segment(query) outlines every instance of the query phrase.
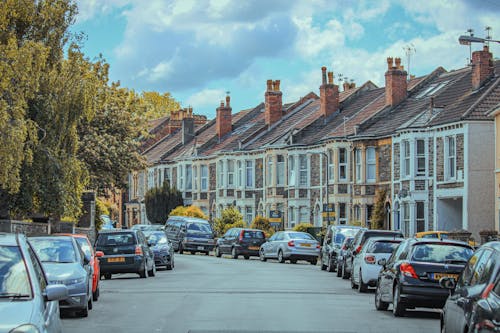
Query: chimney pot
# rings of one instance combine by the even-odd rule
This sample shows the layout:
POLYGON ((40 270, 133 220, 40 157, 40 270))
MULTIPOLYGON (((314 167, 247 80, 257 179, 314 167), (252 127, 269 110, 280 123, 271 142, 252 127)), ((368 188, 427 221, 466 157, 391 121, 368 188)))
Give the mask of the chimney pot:
POLYGON ((333 72, 328 72, 328 85, 326 79, 327 76, 326 67, 322 67, 322 84, 320 87, 320 107, 319 111, 321 116, 327 117, 337 111, 339 107, 339 91, 338 86, 333 83, 333 72))
POLYGON ((395 58, 396 66, 391 66, 393 63, 393 58, 387 58, 388 68, 387 72, 385 74, 385 82, 386 80, 385 91, 386 105, 393 106, 397 105, 405 99, 407 95, 407 74, 401 66, 401 58, 395 58))
POLYGON ((395 57, 395 67, 398 69, 402 69, 401 64, 401 58, 397 57, 396 59, 395 57))
POLYGON ((324 66, 321 68, 322 72, 322 83, 323 85, 326 84, 327 80, 326 81, 327 76, 326 72, 327 68, 324 66))
POLYGON ((274 91, 278 92, 279 90, 280 92, 280 80, 275 80, 274 83, 274 91))
POLYGON ((226 107, 230 107, 230 97, 228 94, 226 97, 226 107))
POLYGON ((472 54, 472 86, 474 90, 479 89, 488 79, 494 75, 493 55, 489 50, 488 46, 484 44, 483 50, 479 51, 474 51, 472 54))
POLYGON ((273 84, 272 80, 267 80, 267 91, 272 91, 273 89, 273 84))
POLYGON ((274 80, 267 80, 267 84, 268 88, 265 94, 265 120, 267 125, 271 125, 276 122, 280 120, 282 115, 282 94, 280 90, 280 80, 272 81, 274 80))
POLYGON ((328 72, 328 84, 332 84, 334 83, 333 80, 333 72, 328 72))
POLYGON ((220 102, 220 106, 221 108, 224 107, 224 102, 222 99, 220 102))
POLYGON ((393 58, 391 57, 389 57, 387 58, 388 70, 391 70, 393 66, 393 58))

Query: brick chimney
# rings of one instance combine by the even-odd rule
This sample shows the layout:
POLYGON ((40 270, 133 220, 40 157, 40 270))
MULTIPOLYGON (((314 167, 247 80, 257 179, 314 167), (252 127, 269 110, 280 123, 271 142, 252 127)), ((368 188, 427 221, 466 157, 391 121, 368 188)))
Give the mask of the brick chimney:
POLYGON ((267 89, 265 93, 265 120, 267 125, 271 125, 276 122, 280 120, 282 115, 282 93, 280 90, 280 80, 272 81, 274 80, 267 80, 267 89))
POLYGON ((337 111, 339 107, 339 87, 333 83, 333 72, 328 72, 328 83, 327 78, 326 67, 322 67, 322 84, 319 89, 320 89, 320 112, 321 116, 327 117, 337 111))
POLYGON ((228 94, 226 97, 226 103, 224 106, 224 101, 221 101, 220 107, 216 109, 216 129, 219 140, 220 139, 232 131, 232 109, 230 106, 230 97, 228 94))
POLYGON ((494 72, 493 59, 492 53, 489 50, 488 46, 484 45, 482 51, 476 51, 472 53, 472 86, 474 90, 480 88, 484 82, 488 79, 493 76, 494 72))
POLYGON ((194 137, 194 119, 192 116, 192 109, 190 106, 189 108, 184 111, 186 112, 184 112, 186 116, 181 120, 182 124, 182 144, 184 145, 190 142, 194 137))
POLYGON ((397 105, 401 102, 406 99, 407 95, 407 73, 401 65, 401 58, 387 58, 388 69, 385 75, 385 79, 386 83, 385 87, 386 105, 391 106, 397 105))

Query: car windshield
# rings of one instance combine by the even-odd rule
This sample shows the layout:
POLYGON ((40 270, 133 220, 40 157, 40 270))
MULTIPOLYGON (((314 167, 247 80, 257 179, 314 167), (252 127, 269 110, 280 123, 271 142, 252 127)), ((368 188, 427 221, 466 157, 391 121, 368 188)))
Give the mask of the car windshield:
POLYGON ((92 255, 92 251, 90 246, 89 243, 86 238, 77 237, 76 240, 86 257, 90 257, 92 255))
POLYGON ((417 244, 415 245, 412 253, 411 260, 416 261, 430 262, 437 263, 456 263, 458 264, 463 263, 465 264, 472 255, 474 251, 468 247, 454 244, 438 243, 428 243, 426 244, 417 244))
POLYGON ((211 233, 212 232, 211 228, 209 224, 203 223, 192 222, 187 224, 187 230, 192 231, 207 233, 211 233))
POLYGON ((371 243, 371 245, 367 248, 367 252, 370 253, 392 253, 394 249, 398 246, 400 242, 398 241, 378 241, 371 243))
POLYGON ((75 249, 71 240, 63 238, 33 238, 29 240, 37 254, 42 262, 72 263, 77 261, 75 249))
POLYGON ((310 234, 298 232, 289 232, 288 235, 290 239, 298 239, 311 240, 315 240, 310 234))
POLYGON ((0 246, 0 298, 32 298, 31 289, 27 269, 19 248, 16 246, 0 246))
POLYGON ((334 242, 337 244, 342 244, 345 238, 348 237, 353 237, 358 231, 358 229, 341 228, 336 234, 335 237, 334 242))
POLYGON ((104 233, 99 235, 98 240, 98 246, 124 246, 133 245, 135 244, 134 235, 131 233, 114 233, 104 234, 104 233))
POLYGON ((244 238, 252 238, 263 239, 265 238, 263 232, 259 231, 248 230, 244 231, 244 238))
POLYGON ((166 244, 168 242, 167 239, 167 238, 164 233, 152 233, 147 236, 148 240, 148 242, 152 245, 166 244))

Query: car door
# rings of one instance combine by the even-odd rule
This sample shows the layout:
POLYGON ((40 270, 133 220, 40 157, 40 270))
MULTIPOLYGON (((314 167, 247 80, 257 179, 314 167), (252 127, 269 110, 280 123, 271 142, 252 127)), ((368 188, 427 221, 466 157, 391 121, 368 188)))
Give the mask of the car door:
POLYGON ((330 243, 331 244, 333 237, 333 229, 331 228, 326 229, 328 230, 324 240, 323 245, 321 251, 321 259, 323 264, 327 266, 329 258, 329 254, 331 247, 330 243))
POLYGON ((153 268, 154 258, 154 254, 147 242, 146 238, 142 232, 143 231, 138 231, 136 235, 138 239, 138 242, 142 249, 145 257, 147 270, 151 270, 153 268))
POLYGON ((282 232, 277 232, 279 233, 275 233, 269 240, 266 247, 265 252, 266 257, 275 258, 276 256, 277 250, 277 245, 280 235, 282 235, 282 232))
POLYGON ((385 267, 382 267, 379 277, 380 290, 382 297, 383 301, 392 301, 393 286, 395 274, 395 267, 396 263, 406 250, 407 244, 405 241, 398 246, 396 250, 387 261, 385 267))

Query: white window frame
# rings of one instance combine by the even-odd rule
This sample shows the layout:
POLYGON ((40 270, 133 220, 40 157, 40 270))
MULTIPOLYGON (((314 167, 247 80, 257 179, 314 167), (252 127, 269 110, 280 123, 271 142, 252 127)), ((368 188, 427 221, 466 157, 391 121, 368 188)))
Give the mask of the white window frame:
POLYGON ((416 215, 415 222, 416 220, 415 228, 415 232, 421 232, 426 231, 425 214, 426 216, 425 202, 423 201, 416 201, 415 206, 415 217, 416 215), (419 205, 421 205, 421 210, 422 216, 419 216, 419 205), (419 223, 423 226, 423 229, 418 229, 419 223))
POLYGON ((308 207, 306 206, 301 206, 299 210, 299 223, 309 223, 310 221, 310 211, 308 207))
POLYGON ((172 185, 171 182, 171 169, 167 167, 168 168, 164 168, 164 175, 163 182, 168 181, 170 185, 172 185))
POLYGON ((339 203, 339 224, 346 224, 347 222, 347 204, 345 203, 339 203))
POLYGON ((361 221, 361 209, 360 205, 355 205, 353 208, 353 219, 356 221, 361 221))
POLYGON ((194 165, 193 167, 192 165, 193 182, 193 190, 196 191, 198 190, 198 166, 194 165))
POLYGON ((228 160, 227 163, 227 187, 230 188, 234 188, 235 184, 234 173, 235 175, 235 167, 234 160, 228 160))
POLYGON ((456 178, 456 136, 446 136, 445 139, 445 180, 455 180, 456 178))
POLYGON ((284 186, 285 182, 285 159, 284 155, 277 155, 276 170, 276 185, 279 186, 284 186))
POLYGON ((192 165, 190 164, 186 164, 185 167, 185 190, 187 191, 191 191, 192 189, 192 182, 193 178, 192 171, 192 165))
POLYGON ((180 191, 183 191, 184 189, 184 176, 185 170, 182 164, 178 169, 178 187, 180 191))
POLYGON ((237 185, 239 188, 243 187, 244 183, 243 178, 243 164, 241 160, 238 160, 237 163, 237 170, 238 174, 237 179, 237 185))
POLYGON ((218 173, 219 176, 217 180, 218 186, 219 188, 223 188, 224 186, 224 174, 225 176, 224 169, 224 161, 222 160, 220 160, 217 165, 218 171, 217 169, 218 173))
POLYGON ((361 180, 362 172, 362 150, 360 149, 356 149, 355 152, 355 166, 356 178, 356 182, 361 183, 362 179, 361 180))
POLYGON ((201 175, 200 176, 201 182, 200 187, 202 191, 207 191, 208 189, 208 166, 206 165, 201 165, 200 167, 200 171, 201 175))
POLYGON ((267 186, 271 186, 272 185, 273 173, 273 156, 267 156, 266 171, 266 184, 267 186))
POLYGON ((254 188, 255 186, 254 175, 255 177, 254 161, 252 160, 246 160, 245 163, 245 188, 254 188))
POLYGON ((415 164, 416 176, 425 176, 426 174, 427 169, 426 158, 426 140, 422 139, 417 139, 415 142, 415 164), (422 145, 423 151, 419 151, 419 143, 422 145), (419 161, 423 163, 423 169, 424 170, 420 169, 420 165, 419 161))
POLYGON ((296 172, 296 157, 293 155, 288 157, 288 176, 289 174, 288 181, 288 185, 292 187, 296 186, 296 179, 297 181, 296 172))
POLYGON ((407 178, 411 176, 411 157, 410 144, 409 140, 403 140, 402 143, 402 155, 401 172, 402 178, 407 178))
POLYGON ((295 208, 296 207, 293 206, 289 207, 288 225, 289 228, 296 224, 296 217, 295 208))
POLYGON ((345 181, 348 179, 347 160, 348 162, 347 150, 345 147, 342 147, 338 148, 338 159, 339 173, 338 177, 339 181, 345 181), (342 161, 342 156, 343 158, 344 161, 342 161))
POLYGON ((245 209, 245 221, 247 225, 250 225, 252 222, 254 217, 253 216, 253 207, 250 206, 246 206, 245 209))
POLYGON ((334 151, 331 149, 329 149, 327 153, 328 157, 328 172, 329 182, 333 182, 334 181, 335 171, 334 173, 335 168, 334 159, 334 151))
POLYGON ((403 202, 402 206, 401 204, 402 210, 402 215, 403 229, 405 237, 409 237, 410 233, 410 204, 407 202, 403 202))
POLYGON ((368 147, 366 150, 366 182, 368 183, 372 183, 376 182, 376 151, 375 147, 368 147))
POLYGON ((300 154, 299 157, 299 184, 300 187, 308 186, 308 158, 306 154, 300 154))

